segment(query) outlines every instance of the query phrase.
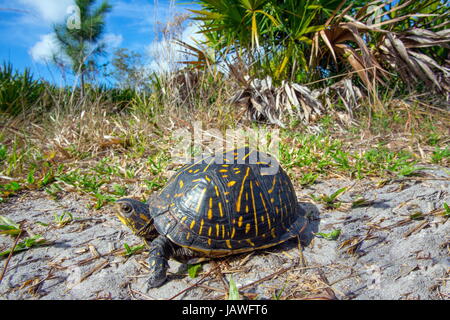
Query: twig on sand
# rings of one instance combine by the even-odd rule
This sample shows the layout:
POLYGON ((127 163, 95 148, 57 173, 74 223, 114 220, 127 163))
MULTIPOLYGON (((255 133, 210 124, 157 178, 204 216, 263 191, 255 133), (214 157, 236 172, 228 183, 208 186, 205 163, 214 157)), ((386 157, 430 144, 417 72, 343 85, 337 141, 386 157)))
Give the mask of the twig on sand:
POLYGON ((195 283, 179 292, 175 295, 168 299, 168 300, 172 300, 179 296, 180 295, 196 287, 208 276, 213 272, 221 266, 218 265, 212 268, 195 283))
POLYGON ((5 263, 4 268, 1 275, 0 276, 0 285, 3 279, 6 273, 8 265, 16 247, 19 239, 22 233, 22 229, 20 225, 19 226, 19 230, 20 230, 18 235, 17 236, 13 246, 11 250, 5 263))

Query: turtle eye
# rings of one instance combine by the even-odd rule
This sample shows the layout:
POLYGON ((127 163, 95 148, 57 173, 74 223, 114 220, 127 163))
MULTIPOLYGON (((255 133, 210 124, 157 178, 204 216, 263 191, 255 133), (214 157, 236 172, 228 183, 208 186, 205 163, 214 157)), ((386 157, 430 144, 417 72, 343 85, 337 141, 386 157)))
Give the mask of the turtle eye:
POLYGON ((121 207, 120 207, 122 212, 127 214, 131 213, 133 209, 132 210, 132 206, 128 203, 121 203, 121 207))

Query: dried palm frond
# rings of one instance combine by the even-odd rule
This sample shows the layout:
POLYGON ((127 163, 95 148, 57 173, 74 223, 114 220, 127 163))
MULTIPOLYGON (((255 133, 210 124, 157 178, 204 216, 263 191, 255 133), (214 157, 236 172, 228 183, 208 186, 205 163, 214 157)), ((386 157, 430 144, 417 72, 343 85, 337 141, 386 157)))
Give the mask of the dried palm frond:
POLYGON ((278 87, 274 87, 270 76, 262 80, 256 79, 249 82, 248 86, 237 91, 235 95, 229 101, 247 107, 247 115, 250 120, 267 121, 281 127, 285 127, 285 121, 288 115, 300 120, 306 124, 314 121, 320 115, 324 112, 323 104, 317 98, 318 94, 313 92, 308 88, 295 83, 289 83, 285 81, 278 87))
POLYGON ((433 32, 429 30, 417 29, 413 29, 406 32, 397 34, 391 33, 387 33, 383 43, 379 48, 382 58, 390 64, 400 75, 405 83, 411 87, 419 80, 423 81, 426 85, 441 93, 450 92, 450 68, 447 66, 441 66, 431 57, 415 50, 417 48, 424 48, 438 45, 449 48, 450 40, 450 30, 443 30, 439 32, 433 32))
POLYGON ((436 46, 449 48, 450 40, 450 29, 435 31, 430 30, 447 26, 450 23, 444 23, 429 29, 416 27, 396 32, 392 30, 396 23, 412 18, 419 19, 433 17, 437 19, 444 18, 444 14, 422 14, 418 13, 404 14, 391 19, 380 19, 385 15, 395 12, 411 4, 412 0, 394 6, 388 12, 378 13, 381 8, 387 4, 383 1, 373 1, 362 8, 352 17, 347 14, 351 6, 344 9, 341 13, 332 15, 326 23, 326 29, 318 31, 313 36, 310 65, 319 65, 324 58, 332 59, 336 67, 343 64, 351 67, 359 76, 368 91, 373 91, 375 82, 384 85, 384 80, 391 76, 386 69, 389 68, 398 73, 411 89, 417 81, 421 81, 434 90, 442 93, 449 92, 449 78, 450 70, 447 63, 445 67, 439 63, 432 57, 421 50, 436 46))
POLYGON ((365 97, 360 89, 360 88, 353 84, 350 78, 346 78, 330 86, 323 89, 320 94, 321 99, 325 102, 327 109, 333 109, 340 101, 343 104, 351 121, 353 117, 353 112, 359 108, 361 100, 365 97))

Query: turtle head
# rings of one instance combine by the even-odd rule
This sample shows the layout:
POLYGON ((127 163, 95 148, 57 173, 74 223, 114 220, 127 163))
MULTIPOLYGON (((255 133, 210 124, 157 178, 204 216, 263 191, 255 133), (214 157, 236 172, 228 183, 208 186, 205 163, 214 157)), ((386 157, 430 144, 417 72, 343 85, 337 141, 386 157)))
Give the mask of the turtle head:
POLYGON ((153 224, 153 220, 150 214, 148 204, 138 201, 134 199, 124 198, 116 201, 116 214, 120 221, 132 230, 136 235, 141 236, 147 238, 154 229, 153 224))

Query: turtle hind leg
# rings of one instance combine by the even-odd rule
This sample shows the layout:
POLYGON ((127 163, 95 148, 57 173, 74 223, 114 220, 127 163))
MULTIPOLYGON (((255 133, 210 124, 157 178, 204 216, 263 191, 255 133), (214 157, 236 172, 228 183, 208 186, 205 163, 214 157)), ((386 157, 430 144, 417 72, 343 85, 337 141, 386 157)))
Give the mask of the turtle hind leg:
POLYGON ((168 261, 172 256, 174 252, 174 249, 170 240, 163 236, 159 236, 151 242, 150 246, 148 263, 150 268, 150 275, 148 280, 148 284, 149 288, 153 288, 161 286, 165 282, 167 278, 166 273, 169 266, 168 261))

